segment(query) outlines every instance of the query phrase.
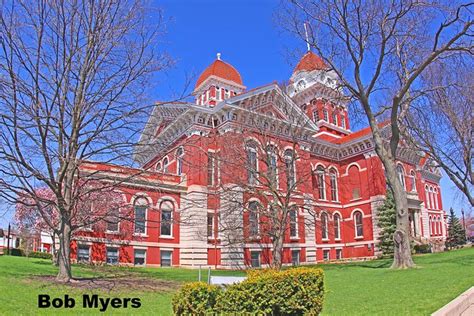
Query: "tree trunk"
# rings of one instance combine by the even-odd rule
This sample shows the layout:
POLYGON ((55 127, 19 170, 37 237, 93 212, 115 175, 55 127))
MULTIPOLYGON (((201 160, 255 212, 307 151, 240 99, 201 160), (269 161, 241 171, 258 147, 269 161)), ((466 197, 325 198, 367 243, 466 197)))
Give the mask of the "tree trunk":
POLYGON ((57 275, 56 280, 60 282, 69 282, 71 279, 71 271, 70 252, 71 230, 70 224, 67 220, 63 220, 63 222, 61 225, 61 232, 59 236, 59 241, 58 262, 59 270, 57 275))
POLYGON ((412 261, 410 238, 410 229, 408 208, 408 204, 405 190, 402 184, 399 180, 396 171, 396 162, 390 159, 384 159, 383 161, 385 168, 387 177, 389 181, 392 191, 394 197, 397 215, 396 228, 393 238, 394 240, 394 260, 391 268, 398 269, 410 268, 415 266, 413 259, 412 261))
POLYGON ((274 269, 280 270, 282 266, 282 260, 283 244, 284 234, 279 234, 277 238, 274 239, 273 246, 273 256, 272 265, 274 269))
POLYGON ((54 232, 52 235, 52 263, 54 266, 58 266, 58 250, 56 248, 56 240, 55 242, 56 235, 54 232))

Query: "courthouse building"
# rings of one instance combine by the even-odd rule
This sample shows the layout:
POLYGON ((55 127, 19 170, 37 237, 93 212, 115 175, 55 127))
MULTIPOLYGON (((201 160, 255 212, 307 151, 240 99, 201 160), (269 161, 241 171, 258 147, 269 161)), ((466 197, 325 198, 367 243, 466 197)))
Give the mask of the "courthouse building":
MULTIPOLYGON (((142 171, 138 177, 128 177, 136 170, 120 166, 89 162, 82 166, 82 172, 99 172, 113 179, 122 179, 120 190, 134 211, 131 234, 122 234, 127 224, 108 222, 106 231, 98 232, 93 227, 75 235, 72 250, 73 260, 156 266, 169 266, 235 268, 269 265, 272 260, 272 237, 266 236, 265 216, 258 216, 258 209, 268 210, 272 200, 289 193, 289 199, 295 206, 289 213, 283 237, 283 264, 309 264, 325 261, 375 257, 380 253, 377 244, 380 229, 377 224, 377 209, 384 201, 387 188, 382 163, 376 154, 370 129, 352 130, 346 99, 342 93, 335 75, 318 56, 308 51, 300 60, 286 84, 273 83, 260 87, 248 89, 237 69, 218 56, 202 73, 195 84, 193 102, 179 102, 156 105, 143 132, 136 158, 142 171), (265 186, 265 173, 269 184, 265 186)), ((407 194, 412 238, 417 243, 443 243, 446 235, 446 216, 441 198, 440 173, 431 160, 401 145, 397 159, 397 172, 407 194)), ((390 131, 381 121, 382 132, 386 138, 390 131)))

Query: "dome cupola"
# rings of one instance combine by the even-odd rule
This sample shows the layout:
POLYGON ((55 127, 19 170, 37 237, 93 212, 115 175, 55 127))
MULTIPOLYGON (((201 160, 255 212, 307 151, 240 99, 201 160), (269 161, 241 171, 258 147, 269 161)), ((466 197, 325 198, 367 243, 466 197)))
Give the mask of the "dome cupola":
POLYGON ((240 73, 231 65, 221 60, 219 52, 215 61, 204 70, 198 78, 196 82, 195 88, 193 93, 196 97, 196 104, 201 105, 214 106, 219 102, 223 100, 234 96, 241 93, 245 88, 240 73))

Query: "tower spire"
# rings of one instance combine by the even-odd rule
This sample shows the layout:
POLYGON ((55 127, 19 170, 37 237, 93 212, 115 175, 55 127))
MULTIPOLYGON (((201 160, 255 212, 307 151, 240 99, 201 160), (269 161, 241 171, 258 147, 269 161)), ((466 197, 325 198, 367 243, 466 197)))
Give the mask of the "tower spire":
POLYGON ((309 41, 308 28, 309 27, 307 22, 304 22, 305 37, 306 39, 307 49, 308 53, 311 49, 309 41))

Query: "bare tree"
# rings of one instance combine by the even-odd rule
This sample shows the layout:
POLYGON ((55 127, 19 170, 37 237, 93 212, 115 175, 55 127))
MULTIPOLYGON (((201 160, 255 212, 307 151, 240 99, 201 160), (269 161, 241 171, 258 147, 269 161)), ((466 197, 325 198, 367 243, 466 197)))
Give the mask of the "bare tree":
POLYGON ((53 192, 55 206, 60 216, 57 224, 49 221, 47 215, 42 218, 59 238, 58 267, 57 281, 68 282, 71 278, 70 253, 71 233, 89 223, 81 220, 80 201, 94 191, 109 190, 111 185, 89 186, 90 179, 98 180, 96 176, 79 172, 82 161, 93 160, 127 163, 131 160, 132 149, 148 111, 142 97, 153 73, 168 66, 169 58, 157 52, 156 42, 161 34, 163 23, 158 11, 150 21, 150 9, 140 1, 31 1, 4 1, 0 17, 0 148, 0 196, 13 203, 21 197, 33 200, 35 205, 39 206, 49 202, 37 194, 38 187, 45 187, 53 192))
POLYGON ((281 20, 283 27, 308 43, 324 60, 331 69, 337 73, 341 85, 349 96, 363 108, 372 132, 376 152, 384 165, 388 182, 393 190, 397 213, 397 227, 394 236, 395 246, 393 268, 408 268, 414 266, 410 248, 409 221, 406 193, 396 174, 397 149, 400 143, 400 121, 410 107, 411 101, 419 95, 419 86, 420 76, 433 62, 450 54, 473 53, 473 32, 472 10, 474 4, 457 1, 392 1, 292 0, 282 6, 281 20), (378 119, 388 116, 390 124, 390 135, 383 135, 378 119), (304 22, 313 30, 306 36, 304 30, 304 22))
POLYGON ((423 77, 423 83, 426 87, 425 94, 412 103, 412 107, 405 119, 407 138, 412 140, 411 144, 417 149, 427 153, 444 171, 457 188, 461 191, 472 206, 474 206, 474 198, 473 194, 474 184, 473 161, 472 162, 474 130, 474 81, 471 74, 473 59, 465 60, 459 60, 459 58, 448 58, 431 65, 423 77))

